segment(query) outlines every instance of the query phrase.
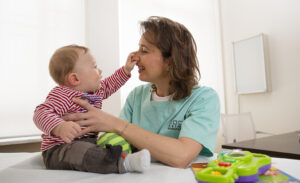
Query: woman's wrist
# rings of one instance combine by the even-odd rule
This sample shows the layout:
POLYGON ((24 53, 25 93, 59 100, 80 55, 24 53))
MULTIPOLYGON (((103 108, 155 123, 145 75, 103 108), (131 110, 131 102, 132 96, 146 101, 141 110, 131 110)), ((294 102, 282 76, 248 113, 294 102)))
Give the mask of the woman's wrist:
POLYGON ((127 127, 131 124, 127 122, 124 127, 120 132, 119 135, 123 136, 124 133, 127 128, 127 127))
POLYGON ((116 133, 117 133, 122 136, 126 130, 127 128, 130 124, 130 123, 123 120, 120 120, 120 124, 116 126, 116 133))

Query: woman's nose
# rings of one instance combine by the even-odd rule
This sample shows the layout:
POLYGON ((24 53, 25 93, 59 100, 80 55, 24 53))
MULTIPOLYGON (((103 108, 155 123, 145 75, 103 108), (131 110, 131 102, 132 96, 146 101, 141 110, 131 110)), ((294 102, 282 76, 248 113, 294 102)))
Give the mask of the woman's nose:
POLYGON ((98 69, 99 76, 100 75, 102 74, 102 70, 100 69, 98 69))
POLYGON ((135 55, 138 56, 139 56, 140 52, 138 49, 136 52, 135 50, 135 55))

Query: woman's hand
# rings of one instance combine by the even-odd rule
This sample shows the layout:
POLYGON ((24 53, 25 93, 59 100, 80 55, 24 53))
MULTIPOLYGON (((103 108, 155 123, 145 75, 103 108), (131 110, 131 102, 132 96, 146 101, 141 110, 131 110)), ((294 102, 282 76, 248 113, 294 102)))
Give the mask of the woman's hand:
POLYGON ((102 131, 107 132, 116 132, 124 126, 126 124, 121 124, 119 120, 114 120, 115 117, 110 115, 95 107, 88 103, 88 101, 86 100, 81 99, 77 98, 73 98, 73 102, 78 104, 87 110, 87 112, 85 113, 80 113, 68 114, 63 117, 64 120, 69 121, 75 121, 81 126, 85 126, 86 128, 79 133, 78 136, 81 136, 89 132, 98 132, 102 131))

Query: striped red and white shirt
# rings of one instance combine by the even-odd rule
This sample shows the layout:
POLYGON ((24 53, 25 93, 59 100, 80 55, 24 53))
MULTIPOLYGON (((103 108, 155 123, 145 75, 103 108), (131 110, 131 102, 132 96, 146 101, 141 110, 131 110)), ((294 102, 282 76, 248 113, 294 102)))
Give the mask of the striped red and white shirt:
MULTIPOLYGON (((55 127, 64 121, 61 117, 68 113, 84 112, 85 110, 79 105, 72 102, 72 98, 76 97, 78 98, 83 97, 87 94, 76 90, 75 90, 65 86, 57 86, 51 90, 47 97, 45 102, 37 106, 34 112, 33 120, 36 126, 43 132, 42 139, 41 151, 47 150, 57 145, 66 143, 58 136, 54 136, 50 133, 55 127)), ((120 87, 126 83, 131 76, 126 74, 123 67, 118 69, 114 74, 105 79, 101 81, 101 88, 94 93, 90 93, 87 95, 92 95, 97 96, 92 103, 95 107, 102 109, 102 100, 108 98, 112 94, 117 91, 120 87)), ((84 137, 98 135, 95 133, 88 133, 79 138, 84 137)), ((86 127, 81 127, 82 130, 86 127)))

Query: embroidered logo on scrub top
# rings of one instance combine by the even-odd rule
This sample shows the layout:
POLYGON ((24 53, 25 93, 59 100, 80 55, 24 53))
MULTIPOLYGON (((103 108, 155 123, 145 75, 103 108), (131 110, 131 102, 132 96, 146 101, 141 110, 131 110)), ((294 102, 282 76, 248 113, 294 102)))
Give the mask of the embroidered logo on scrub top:
POLYGON ((177 120, 172 120, 168 127, 169 130, 181 130, 181 126, 183 121, 177 120))

